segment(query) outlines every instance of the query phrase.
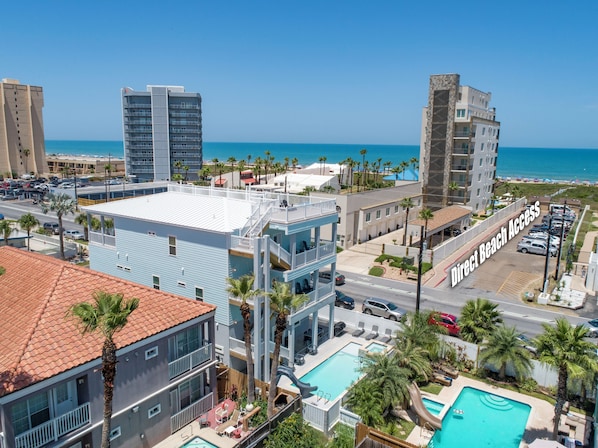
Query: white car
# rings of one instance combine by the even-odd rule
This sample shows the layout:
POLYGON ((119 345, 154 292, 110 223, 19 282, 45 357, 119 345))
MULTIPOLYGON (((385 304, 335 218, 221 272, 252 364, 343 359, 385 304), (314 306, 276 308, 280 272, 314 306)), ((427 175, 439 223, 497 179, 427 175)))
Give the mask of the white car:
POLYGON ((84 239, 84 234, 82 233, 78 230, 66 230, 64 231, 64 235, 67 239, 68 238, 76 240, 80 240, 84 239))

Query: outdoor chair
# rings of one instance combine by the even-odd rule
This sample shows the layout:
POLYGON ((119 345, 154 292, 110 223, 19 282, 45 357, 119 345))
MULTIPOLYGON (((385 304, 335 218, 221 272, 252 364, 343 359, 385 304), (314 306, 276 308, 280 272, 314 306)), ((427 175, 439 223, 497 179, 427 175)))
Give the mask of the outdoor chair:
POLYGON ((372 328, 371 333, 366 336, 366 340, 371 340, 377 338, 379 334, 378 331, 378 326, 376 325, 375 324, 372 328))
POLYGON ((364 322, 360 322, 358 323, 358 327, 357 329, 353 331, 352 336, 356 337, 360 337, 365 331, 364 326, 365 326, 364 322))

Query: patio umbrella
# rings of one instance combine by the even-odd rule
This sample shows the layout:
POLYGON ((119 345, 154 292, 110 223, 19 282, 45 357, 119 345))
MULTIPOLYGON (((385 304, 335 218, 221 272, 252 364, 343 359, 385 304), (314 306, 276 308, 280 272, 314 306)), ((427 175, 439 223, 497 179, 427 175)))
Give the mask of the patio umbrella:
POLYGON ((529 448, 567 448, 566 446, 558 442, 550 440, 538 439, 535 440, 535 441, 529 444, 529 448))

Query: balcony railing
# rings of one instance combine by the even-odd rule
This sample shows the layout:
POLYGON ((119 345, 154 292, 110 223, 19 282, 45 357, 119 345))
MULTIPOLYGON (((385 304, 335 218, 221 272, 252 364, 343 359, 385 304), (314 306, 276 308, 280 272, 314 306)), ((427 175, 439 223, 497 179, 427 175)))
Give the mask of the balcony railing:
POLYGON ((294 310, 296 312, 308 307, 315 303, 320 301, 324 299, 330 295, 333 291, 333 286, 332 282, 328 283, 329 284, 324 284, 317 289, 306 294, 310 298, 299 307, 294 310))
POLYGON ((15 444, 16 448, 37 448, 53 441, 57 441, 59 437, 83 426, 90 423, 90 414, 89 403, 86 403, 71 411, 57 417, 49 421, 15 437, 15 444))
POLYGON ((114 247, 116 246, 115 241, 115 236, 111 235, 104 234, 100 232, 89 231, 89 243, 106 246, 114 247))
POLYGON ((212 351, 212 344, 210 343, 191 353, 169 363, 169 378, 172 379, 186 372, 211 359, 212 351))
POLYGON ((322 258, 333 254, 336 249, 334 243, 329 242, 327 243, 321 243, 318 247, 296 254, 295 264, 295 268, 303 266, 307 264, 318 260, 322 258))
POLYGON ((177 413, 171 417, 171 433, 174 433, 206 412, 211 409, 213 402, 213 394, 211 393, 204 397, 177 413))

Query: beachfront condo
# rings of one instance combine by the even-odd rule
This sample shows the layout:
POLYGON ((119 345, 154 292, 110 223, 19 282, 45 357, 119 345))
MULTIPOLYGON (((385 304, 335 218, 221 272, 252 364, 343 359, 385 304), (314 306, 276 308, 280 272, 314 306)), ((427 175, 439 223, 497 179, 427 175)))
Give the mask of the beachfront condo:
POLYGON ((460 85, 460 74, 442 74, 430 76, 428 104, 423 110, 420 152, 421 177, 425 206, 434 210, 450 205, 464 205, 470 207, 473 212, 483 212, 491 204, 498 152, 500 122, 496 121, 496 113, 495 108, 490 107, 491 93, 460 85))
MULTIPOLYGON (((249 274, 255 277, 255 288, 269 292, 274 282, 286 282, 294 293, 306 294, 308 300, 289 315, 280 355, 285 365, 292 367, 306 350, 313 350, 324 340, 334 338, 332 323, 325 332, 319 328, 319 317, 334 323, 335 309, 335 282, 321 280, 318 273, 322 270, 335 272, 336 266, 336 231, 338 218, 335 199, 265 191, 202 187, 187 184, 169 183, 168 192, 83 207, 84 212, 99 219, 102 228, 89 231, 89 253, 91 269, 216 306, 215 352, 220 361, 240 371, 245 371, 246 356, 241 302, 226 291, 228 278, 237 278, 249 274)), ((251 307, 252 343, 256 378, 268 381, 275 326, 267 294, 261 294, 249 301, 251 307)))
POLYGON ((202 141, 201 98, 199 93, 186 92, 183 86, 168 86, 148 85, 146 91, 136 91, 128 87, 121 90, 122 96, 124 151, 127 177, 136 181, 187 180, 197 180, 203 162, 202 141))
POLYGON ((44 174, 48 172, 46 160, 42 109, 44 105, 43 91, 42 87, 21 84, 18 80, 5 78, 0 81, 0 175, 7 177, 19 177, 25 174, 44 174))

